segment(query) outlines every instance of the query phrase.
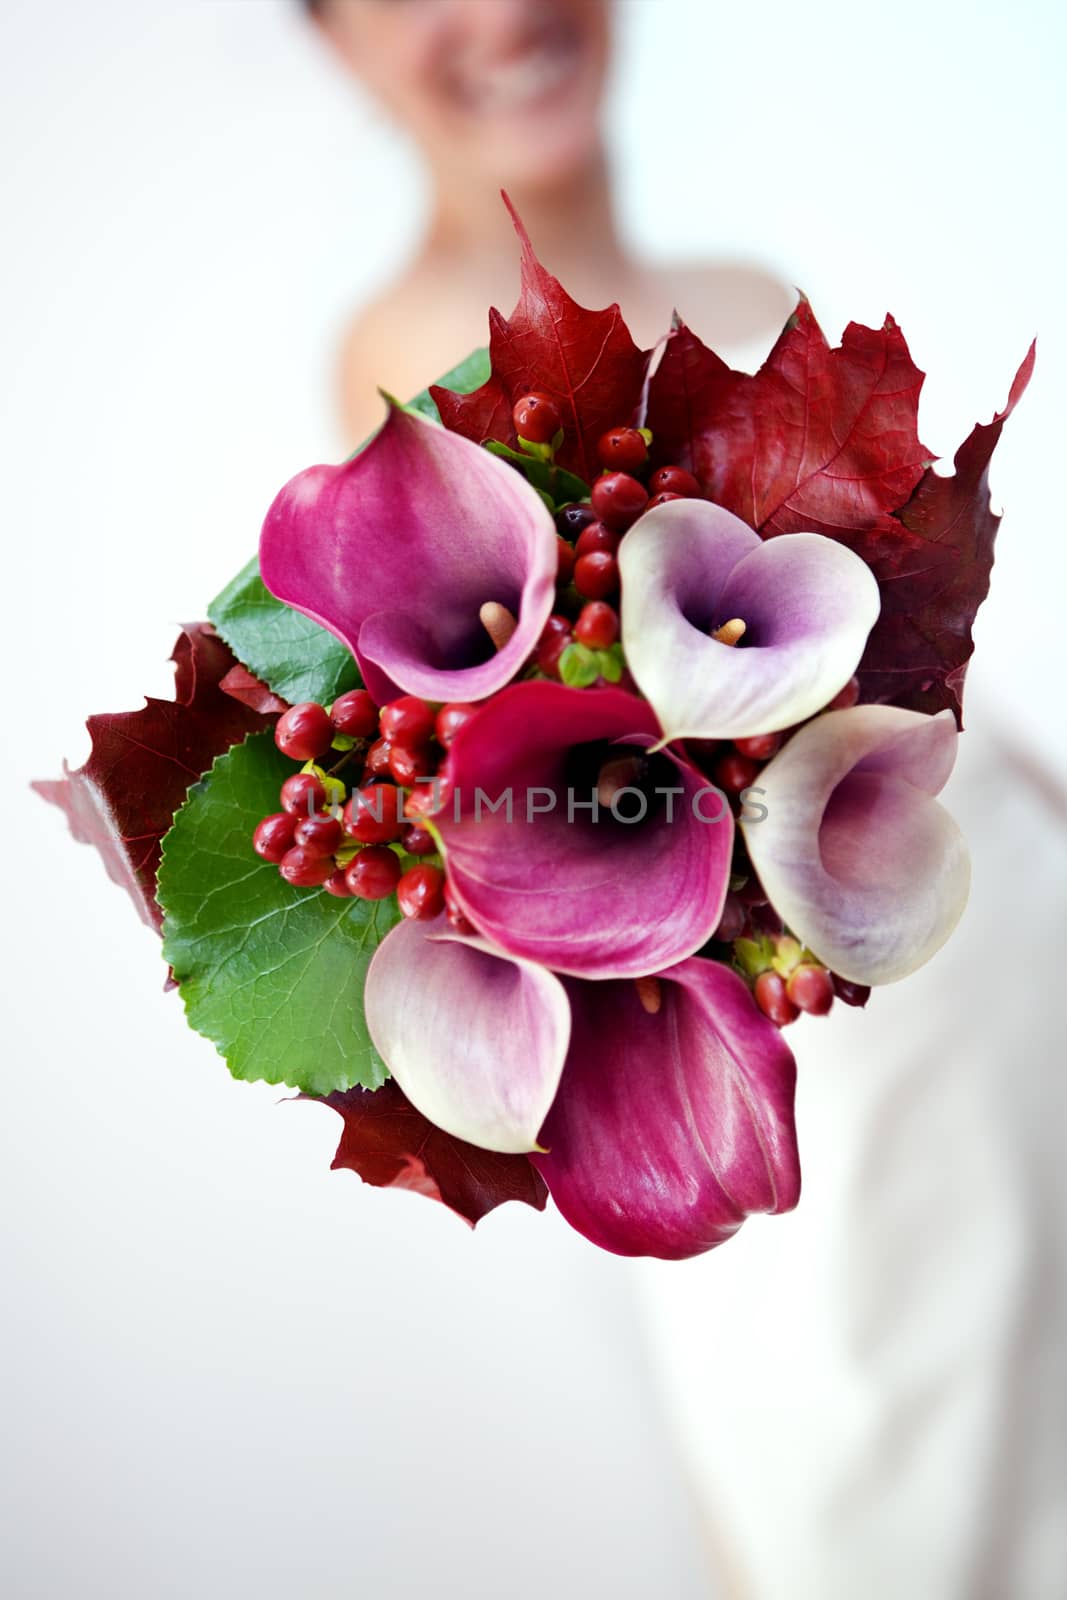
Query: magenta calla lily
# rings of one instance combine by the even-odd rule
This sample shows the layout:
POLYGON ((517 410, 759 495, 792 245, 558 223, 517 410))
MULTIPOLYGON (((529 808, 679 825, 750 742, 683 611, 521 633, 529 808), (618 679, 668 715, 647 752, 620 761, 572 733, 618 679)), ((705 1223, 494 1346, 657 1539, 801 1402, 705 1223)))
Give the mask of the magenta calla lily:
POLYGON ((557 549, 553 520, 537 494, 516 471, 464 438, 394 405, 381 431, 359 455, 340 466, 314 466, 291 480, 276 498, 265 521, 259 550, 263 583, 279 599, 328 628, 352 649, 372 697, 382 704, 403 691, 435 700, 477 701, 500 689, 514 676, 535 645, 554 601, 557 549), (509 642, 497 652, 478 617, 486 601, 504 605, 518 620, 509 642))
POLYGON ((795 1062, 778 1029, 763 1016, 738 976, 721 964, 699 959, 685 961, 653 979, 660 1008, 649 1012, 632 982, 563 980, 477 940, 454 934, 440 918, 433 924, 404 923, 391 931, 372 960, 366 991, 366 1016, 375 1044, 407 1099, 436 1125, 471 1144, 503 1153, 529 1151, 566 1220, 593 1242, 619 1254, 681 1258, 701 1253, 729 1239, 751 1213, 786 1211, 798 1202, 800 1178, 793 1114, 795 1062))
POLYGON ((575 690, 549 681, 514 684, 489 702, 455 739, 449 760, 446 804, 434 820, 444 847, 452 890, 462 910, 484 937, 508 952, 567 974, 600 978, 651 974, 694 953, 710 937, 720 918, 730 867, 734 825, 724 798, 692 767, 669 751, 646 762, 645 751, 660 740, 660 729, 648 704, 620 688, 575 690), (606 763, 632 757, 639 768, 612 810, 592 798, 606 763))
POLYGON ((431 923, 405 922, 392 929, 376 952, 369 969, 365 995, 366 1019, 373 1042, 409 1101, 438 1127, 472 1144, 507 1154, 536 1149, 537 1135, 557 1090, 571 1031, 569 1005, 560 980, 543 967, 493 951, 485 942, 456 935, 442 917, 431 923))
POLYGON ((932 717, 888 706, 872 705, 824 714, 797 733, 760 775, 762 819, 741 823, 751 859, 772 903, 798 938, 839 975, 869 986, 897 981, 923 965, 949 937, 965 908, 970 882, 969 856, 958 826, 936 799, 954 766, 958 734, 949 710, 932 717))
POLYGON ((880 609, 878 586, 868 566, 841 543, 811 532, 764 540, 736 516, 710 502, 686 499, 667 503, 645 514, 624 538, 618 555, 623 586, 622 633, 629 668, 639 689, 650 699, 667 738, 728 739, 777 731, 803 721, 825 706, 853 674, 880 609), (728 646, 710 635, 733 618, 746 623, 741 643, 728 646))
POLYGON ((619 1254, 679 1259, 705 1252, 732 1236, 750 1213, 789 1211, 799 1200, 800 1172, 793 1113, 796 1064, 778 1029, 761 1014, 738 976, 718 963, 695 958, 659 975, 660 1010, 646 1012, 633 984, 566 982, 572 1013, 571 1045, 559 1092, 540 1136, 547 1152, 532 1157, 561 1212, 574 1227, 599 1246, 619 1254))

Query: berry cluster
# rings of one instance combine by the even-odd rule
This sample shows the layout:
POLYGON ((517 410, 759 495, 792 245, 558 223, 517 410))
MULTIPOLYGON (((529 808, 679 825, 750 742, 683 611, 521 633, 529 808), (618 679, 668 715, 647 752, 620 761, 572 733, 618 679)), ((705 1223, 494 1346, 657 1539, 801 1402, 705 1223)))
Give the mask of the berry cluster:
POLYGON ((321 887, 334 896, 379 900, 395 894, 403 916, 429 920, 445 910, 453 927, 471 931, 450 892, 433 833, 419 819, 433 807, 435 782, 444 754, 459 730, 477 711, 473 705, 455 703, 435 708, 415 696, 405 696, 379 709, 365 689, 357 689, 340 696, 329 709, 310 701, 287 708, 275 726, 275 740, 281 753, 306 765, 283 782, 280 793, 281 810, 262 819, 253 833, 253 847, 259 858, 277 865, 282 878, 295 887, 321 887), (329 754, 336 758, 328 769, 320 764, 329 754))
MULTIPOLYGON (((648 430, 623 425, 607 431, 598 442, 598 458, 604 472, 592 485, 589 502, 567 504, 557 513, 559 606, 542 633, 535 662, 542 675, 559 680, 561 656, 575 642, 589 651, 609 650, 619 639, 618 597, 619 591, 618 547, 624 534, 644 511, 673 499, 701 497, 698 479, 678 465, 664 465, 649 474, 651 436, 648 430)), ((513 421, 522 446, 550 458, 562 439, 562 415, 556 400, 544 392, 533 392, 520 398, 513 408, 513 421)))

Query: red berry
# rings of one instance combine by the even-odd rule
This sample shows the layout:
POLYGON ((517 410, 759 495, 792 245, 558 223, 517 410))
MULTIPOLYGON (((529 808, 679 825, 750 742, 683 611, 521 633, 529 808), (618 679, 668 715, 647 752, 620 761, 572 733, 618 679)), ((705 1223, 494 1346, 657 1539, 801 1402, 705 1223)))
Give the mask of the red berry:
POLYGON ((669 491, 662 491, 652 496, 646 509, 650 510, 654 508, 672 501, 681 499, 685 497, 675 492, 669 491))
POLYGON ((734 747, 738 753, 755 761, 765 762, 775 755, 781 744, 781 733, 769 733, 735 740, 734 747))
POLYGON ((619 471, 631 474, 641 471, 648 461, 648 447, 640 431, 632 427, 621 427, 610 430, 601 436, 596 450, 601 464, 608 471, 619 471))
POLYGON ((327 797, 324 785, 313 773, 300 773, 292 776, 284 781, 281 787, 280 799, 284 810, 295 815, 309 816, 325 807, 327 797))
POLYGON ((383 706, 378 720, 381 724, 382 736, 394 744, 405 744, 410 747, 425 744, 434 734, 434 713, 417 694, 403 694, 398 701, 390 701, 388 706, 383 706))
POLYGON ((556 514, 556 524, 558 532, 573 543, 585 528, 596 520, 595 514, 588 503, 575 503, 565 507, 556 514))
POLYGON ((446 878, 444 889, 444 902, 448 924, 456 931, 469 936, 477 931, 459 906, 450 880, 446 878))
POLYGON ((364 774, 368 777, 381 777, 389 775, 392 745, 387 739, 379 738, 370 747, 366 755, 364 765, 364 774))
POLYGON ((444 704, 438 712, 435 721, 435 729, 436 737, 441 746, 448 750, 458 733, 477 713, 478 707, 472 703, 460 703, 444 704))
POLYGON ((747 909, 737 894, 728 891, 719 923, 713 935, 714 940, 728 943, 740 937, 744 930, 747 918, 747 909))
POLYGON ((718 787, 729 795, 737 795, 754 783, 759 774, 759 764, 748 757, 738 753, 725 755, 716 762, 713 774, 714 780, 718 787))
POLYGON ((335 870, 332 858, 312 849, 298 845, 289 850, 279 863, 279 873, 289 884, 299 887, 319 886, 325 883, 335 870))
POLYGON ((365 844, 387 844, 400 838, 403 827, 402 795, 394 784, 382 783, 355 791, 344 808, 344 828, 349 836, 365 844))
POLYGON ((340 820, 326 813, 322 813, 297 821, 295 832, 295 841, 297 845, 320 854, 332 856, 342 843, 343 831, 340 820))
POLYGON ((447 784, 441 777, 434 782, 428 782, 415 785, 408 795, 404 805, 404 816, 409 819, 432 814, 444 806, 448 792, 447 784))
POLYGON ((291 812, 283 812, 266 816, 257 826, 253 835, 253 848, 256 854, 265 861, 277 864, 293 845, 296 818, 291 812))
POLYGON ((683 497, 699 497, 701 493, 700 484, 693 474, 677 465, 666 465, 654 470, 649 480, 649 491, 654 495, 667 492, 683 497))
POLYGON ((392 742, 414 747, 428 742, 434 732, 434 714, 431 708, 424 700, 412 695, 406 695, 381 708, 380 723, 382 735, 392 742))
POLYGON ((811 1015, 824 1015, 830 1011, 834 998, 834 988, 830 973, 823 967, 808 963, 801 963, 790 974, 787 984, 788 999, 802 1011, 811 1015))
POLYGON ((570 581, 573 574, 575 559, 575 551, 573 546, 561 536, 557 536, 557 564, 556 581, 558 586, 566 586, 570 581))
POLYGON ((612 529, 625 532, 647 506, 648 492, 637 479, 624 472, 612 472, 602 475, 593 485, 591 493, 592 506, 599 520, 612 529))
POLYGON ((574 630, 575 638, 590 649, 607 649, 615 643, 619 635, 619 617, 614 608, 601 601, 592 601, 584 606, 577 620, 574 630))
POLYGON ((437 843, 432 833, 426 828, 416 823, 406 825, 401 836, 401 841, 406 852, 418 856, 436 853, 437 843))
POLYGON ((579 557, 597 551, 604 551, 613 555, 617 552, 622 536, 619 532, 609 529, 602 522, 594 521, 581 534, 575 547, 575 555, 579 557))
POLYGON ((345 869, 337 868, 325 882, 323 886, 327 892, 339 898, 350 897, 351 891, 348 886, 345 869))
POLYGON ((411 788, 419 778, 425 779, 430 777, 435 764, 425 747, 413 748, 406 745, 393 744, 390 749, 389 764, 389 773, 401 787, 411 788))
POLYGON ((357 854, 347 868, 345 875, 348 892, 355 897, 370 900, 379 900, 387 897, 393 893, 401 876, 401 866, 398 856, 384 844, 371 844, 357 854))
POLYGON ((858 678, 854 675, 829 703, 826 709, 831 711, 850 709, 856 705, 859 699, 860 687, 858 678))
POLYGON ((444 908, 444 874, 440 868, 430 865, 420 865, 403 873, 397 885, 397 897, 400 910, 405 917, 421 920, 429 920, 437 916, 444 908))
POLYGON ((275 727, 275 741, 280 751, 292 759, 302 761, 314 760, 329 748, 334 736, 334 727, 324 707, 313 702, 304 702, 291 707, 281 715, 275 727))
POLYGON ((619 584, 619 575, 617 562, 614 556, 605 551, 593 551, 578 558, 575 567, 574 582, 579 594, 585 599, 601 600, 617 592, 619 584))
POLYGON ((572 630, 572 623, 570 619, 558 613, 550 615, 542 631, 540 642, 544 642, 555 636, 564 636, 570 638, 572 630))
POLYGON ((832 983, 835 994, 842 1002, 848 1005, 861 1008, 866 1006, 870 996, 870 986, 857 983, 845 979, 834 973, 832 977, 832 983))
POLYGON ((754 997, 758 1006, 768 1018, 780 1028, 794 1021, 799 1014, 799 1009, 788 996, 785 982, 777 972, 769 970, 762 973, 756 978, 753 990, 754 997))
POLYGON ((337 732, 353 738, 372 738, 378 730, 378 709, 368 692, 364 689, 355 689, 342 695, 335 700, 331 708, 330 716, 337 732))
POLYGON ((570 624, 566 632, 558 631, 543 634, 536 653, 536 662, 538 670, 546 677, 556 680, 560 678, 559 662, 563 652, 571 642, 570 624))
POLYGON ((532 443, 549 444, 562 426, 562 417, 558 403, 549 395, 539 390, 522 396, 513 406, 512 419, 518 436, 532 443))

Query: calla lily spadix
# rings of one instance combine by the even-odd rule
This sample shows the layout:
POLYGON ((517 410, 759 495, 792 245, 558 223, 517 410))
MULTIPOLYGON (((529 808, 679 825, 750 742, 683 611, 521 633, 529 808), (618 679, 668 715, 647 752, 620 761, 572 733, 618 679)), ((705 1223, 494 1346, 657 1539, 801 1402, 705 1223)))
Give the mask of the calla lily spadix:
POLYGON ((618 558, 622 580, 622 633, 630 672, 655 709, 666 738, 727 739, 780 731, 804 720, 824 707, 852 676, 880 608, 878 586, 867 564, 838 542, 813 532, 763 539, 731 512, 706 501, 685 498, 658 506, 639 519, 623 539, 618 558), (739 641, 728 645, 711 635, 736 619, 745 624, 739 641))
POLYGON ((706 942, 719 922, 729 877, 734 825, 724 797, 695 769, 671 751, 645 760, 645 751, 660 740, 660 729, 648 703, 619 688, 577 689, 542 681, 518 683, 495 697, 457 735, 450 751, 444 807, 433 820, 443 844, 452 890, 462 910, 482 935, 503 950, 567 974, 601 978, 643 976, 690 956, 706 942), (629 794, 615 793, 615 816, 601 775, 629 756, 634 761, 629 794))
POLYGON ((824 714, 799 731, 760 774, 762 820, 741 823, 751 859, 771 902, 790 928, 822 961, 847 980, 869 985, 890 983, 909 975, 931 958, 953 932, 966 904, 970 878, 969 856, 960 829, 936 799, 954 767, 958 734, 951 710, 931 716, 889 706, 871 705, 824 714))
POLYGON ((552 518, 536 492, 513 469, 469 441, 405 409, 393 406, 381 431, 359 455, 339 466, 313 466, 290 481, 274 500, 263 527, 260 548, 261 578, 274 596, 333 631, 352 650, 374 700, 384 704, 403 691, 439 701, 478 701, 506 685, 532 650, 552 609, 558 550, 552 518), (478 614, 487 601, 504 607, 518 619, 506 646, 497 652, 478 614))
POLYGON ((450 931, 443 917, 436 924, 401 924, 388 935, 371 962, 366 995, 367 1019, 376 1045, 407 1098, 436 1125, 471 1144, 502 1152, 529 1151, 566 1219, 593 1242, 617 1253, 679 1258, 701 1253, 731 1237, 749 1213, 787 1211, 798 1202, 800 1175, 793 1118, 794 1060, 780 1033, 758 1010, 741 979, 721 964, 694 958, 659 974, 660 1007, 650 1014, 632 982, 566 980, 450 931))

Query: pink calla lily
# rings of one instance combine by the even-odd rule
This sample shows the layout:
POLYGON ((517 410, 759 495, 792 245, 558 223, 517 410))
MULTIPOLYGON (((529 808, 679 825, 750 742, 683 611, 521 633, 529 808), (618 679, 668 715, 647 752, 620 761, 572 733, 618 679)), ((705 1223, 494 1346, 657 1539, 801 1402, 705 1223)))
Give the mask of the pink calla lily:
POLYGON ((543 967, 495 952, 482 941, 458 936, 441 917, 432 923, 402 922, 387 935, 370 963, 365 992, 366 1019, 372 1039, 404 1094, 421 1113, 443 1130, 484 1149, 518 1154, 536 1148, 538 1132, 557 1091, 569 1040, 570 1010, 561 981, 543 967))
POLYGON ((546 1152, 532 1157, 562 1215, 592 1242, 615 1253, 677 1259, 703 1253, 731 1237, 750 1213, 789 1211, 799 1200, 800 1172, 793 1113, 795 1062, 779 1030, 762 1015, 739 977, 721 964, 695 958, 659 974, 660 1008, 647 1012, 632 984, 567 982, 572 1011, 571 1045, 560 1089, 540 1136, 546 1152))
POLYGON ((729 875, 734 826, 725 799, 699 772, 669 751, 646 760, 645 751, 660 740, 660 729, 648 704, 620 688, 576 689, 542 681, 516 684, 492 699, 457 735, 450 752, 444 808, 433 818, 445 851, 452 888, 462 910, 483 936, 504 951, 571 975, 604 978, 651 974, 696 952, 711 935, 720 917, 729 875), (594 800, 607 765, 632 758, 633 772, 612 811, 605 799, 594 800))
POLYGON ((449 930, 442 918, 432 925, 402 924, 389 934, 372 961, 366 987, 367 1016, 372 1038, 405 1095, 431 1121, 462 1140, 501 1152, 530 1151, 565 1219, 594 1243, 620 1254, 680 1258, 701 1253, 731 1237, 749 1213, 788 1211, 798 1200, 800 1176, 793 1117, 794 1061, 779 1031, 759 1011, 741 980, 724 965, 689 959, 652 979, 659 1007, 650 1013, 632 982, 565 980, 449 930))
POLYGON ((893 707, 870 705, 823 715, 798 732, 760 774, 762 819, 742 822, 750 857, 767 894, 792 931, 825 963, 846 979, 871 986, 897 981, 923 965, 949 937, 965 908, 970 880, 969 856, 958 827, 936 799, 954 767, 958 735, 953 714, 946 710, 933 717, 893 707))
POLYGON ((477 701, 497 691, 514 676, 537 642, 554 600, 557 550, 554 522, 539 497, 518 472, 469 441, 409 411, 392 405, 383 429, 361 453, 340 466, 316 466, 298 475, 279 493, 266 518, 259 547, 262 581, 277 598, 327 627, 352 649, 371 695, 381 704, 403 691, 435 700, 477 701), (506 646, 496 651, 478 616, 486 601, 505 606, 518 620, 506 646))
POLYGON ((815 533, 797 533, 764 541, 735 515, 710 502, 686 499, 666 503, 643 515, 625 537, 618 553, 622 582, 622 634, 628 666, 639 688, 652 704, 667 738, 728 739, 778 731, 803 721, 824 707, 853 674, 880 609, 878 586, 867 564, 838 542, 815 533), (736 618, 746 625, 739 644, 729 645, 711 634, 736 618))

